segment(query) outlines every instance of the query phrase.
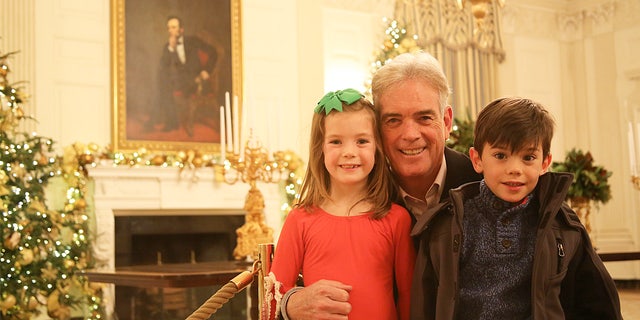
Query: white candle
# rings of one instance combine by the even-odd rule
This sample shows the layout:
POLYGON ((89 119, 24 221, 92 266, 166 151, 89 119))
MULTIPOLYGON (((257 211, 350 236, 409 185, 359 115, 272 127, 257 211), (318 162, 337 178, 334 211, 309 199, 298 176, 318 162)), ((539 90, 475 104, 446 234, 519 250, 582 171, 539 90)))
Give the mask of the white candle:
POLYGON ((231 119, 231 108, 229 92, 225 92, 225 110, 226 114, 225 118, 226 122, 226 135, 227 141, 226 139, 227 145, 226 144, 227 149, 225 150, 232 151, 229 149, 233 147, 233 143, 231 119))
POLYGON ((233 150, 235 154, 239 154, 240 150, 239 124, 238 98, 238 96, 234 96, 233 101, 233 139, 234 144, 233 146, 233 150))
POLYGON ((225 113, 224 108, 222 105, 220 108, 220 142, 221 160, 223 164, 226 159, 226 153, 225 132, 225 113))

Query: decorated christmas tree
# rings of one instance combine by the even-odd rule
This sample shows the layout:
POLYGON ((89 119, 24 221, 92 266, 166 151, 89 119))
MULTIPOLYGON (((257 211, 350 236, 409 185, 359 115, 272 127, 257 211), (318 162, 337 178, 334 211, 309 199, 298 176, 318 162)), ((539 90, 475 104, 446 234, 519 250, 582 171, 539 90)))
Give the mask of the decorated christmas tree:
POLYGON ((90 242, 87 234, 88 224, 83 195, 76 186, 70 187, 62 210, 48 209, 45 199, 45 187, 51 178, 63 178, 63 171, 59 169, 58 160, 53 151, 52 139, 18 131, 21 121, 34 120, 26 116, 22 106, 26 99, 17 83, 10 83, 8 79, 10 71, 8 62, 15 52, 4 54, 0 53, 0 201, 2 205, 0 219, 0 319, 32 319, 44 311, 53 319, 69 319, 73 313, 87 319, 100 319, 99 287, 92 286, 82 274, 82 270, 92 266, 90 242))
POLYGON ((383 43, 375 54, 375 60, 372 64, 373 73, 387 62, 394 58, 401 53, 420 51, 420 48, 417 44, 417 35, 410 35, 404 27, 396 20, 384 18, 382 21, 386 23, 385 36, 383 43))
MULTIPOLYGON (((374 52, 373 59, 371 63, 371 74, 375 73, 382 66, 400 54, 408 52, 415 52, 421 50, 416 41, 418 39, 417 35, 410 35, 407 31, 399 22, 393 19, 389 19, 385 17, 383 21, 386 25, 383 42, 378 49, 374 52)), ((367 79, 365 85, 367 94, 370 94, 371 79, 367 79)))

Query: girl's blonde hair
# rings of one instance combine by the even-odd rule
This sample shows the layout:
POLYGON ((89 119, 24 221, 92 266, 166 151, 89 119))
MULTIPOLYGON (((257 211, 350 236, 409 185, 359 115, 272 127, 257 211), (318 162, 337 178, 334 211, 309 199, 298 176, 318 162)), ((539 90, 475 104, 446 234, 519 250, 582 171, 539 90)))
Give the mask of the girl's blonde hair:
MULTIPOLYGON (((372 103, 363 97, 349 105, 342 103, 343 112, 355 112, 363 110, 370 114, 374 133, 376 151, 375 152, 375 162, 367 180, 367 189, 366 196, 357 202, 367 201, 372 204, 372 219, 380 219, 390 210, 392 201, 397 198, 397 192, 386 163, 381 144, 381 137, 372 103)), ((314 113, 312 122, 309 151, 309 161, 301 189, 299 201, 295 205, 309 210, 313 207, 321 204, 325 199, 330 198, 330 175, 324 164, 324 155, 323 148, 325 132, 325 120, 327 116, 324 112, 314 113)))

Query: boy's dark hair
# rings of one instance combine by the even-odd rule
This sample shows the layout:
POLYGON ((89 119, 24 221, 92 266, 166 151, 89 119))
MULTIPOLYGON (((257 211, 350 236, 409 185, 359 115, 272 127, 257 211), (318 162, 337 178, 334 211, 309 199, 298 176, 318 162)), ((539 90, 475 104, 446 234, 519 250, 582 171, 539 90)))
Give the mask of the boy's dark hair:
POLYGON ((510 148, 511 152, 516 152, 528 147, 532 144, 536 147, 541 146, 545 158, 550 152, 550 146, 554 131, 555 122, 545 107, 538 103, 529 99, 514 97, 507 97, 494 100, 481 110, 476 121, 474 136, 474 148, 481 154, 485 144, 506 148, 510 148))

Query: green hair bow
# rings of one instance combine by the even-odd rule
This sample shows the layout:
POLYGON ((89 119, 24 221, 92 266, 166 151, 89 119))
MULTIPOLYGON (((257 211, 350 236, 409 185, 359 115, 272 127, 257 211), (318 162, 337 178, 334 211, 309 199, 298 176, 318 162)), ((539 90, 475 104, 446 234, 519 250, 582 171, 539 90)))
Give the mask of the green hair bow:
POLYGON ((365 96, 358 91, 354 89, 349 88, 349 89, 340 90, 333 92, 328 92, 318 103, 314 110, 315 113, 320 113, 324 110, 327 115, 334 109, 340 112, 344 111, 343 110, 342 105, 343 102, 349 105, 357 101, 365 96))

